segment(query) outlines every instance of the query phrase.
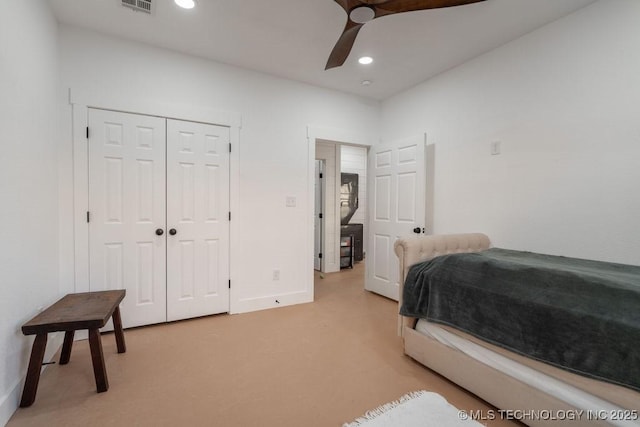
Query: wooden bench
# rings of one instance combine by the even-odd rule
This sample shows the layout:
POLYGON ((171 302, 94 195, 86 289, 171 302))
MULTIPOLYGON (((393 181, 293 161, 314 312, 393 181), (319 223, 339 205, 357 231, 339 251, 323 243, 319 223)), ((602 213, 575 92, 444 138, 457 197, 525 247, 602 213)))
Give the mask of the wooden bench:
POLYGON ((105 366, 100 333, 99 329, 112 317, 118 353, 124 353, 126 349, 119 308, 119 304, 125 297, 126 290, 113 290, 96 292, 69 294, 64 297, 22 326, 22 332, 26 335, 36 335, 33 345, 20 406, 27 407, 33 404, 36 394, 47 341, 48 332, 66 331, 59 363, 63 366, 69 362, 75 331, 84 329, 88 330, 89 342, 96 385, 98 393, 107 391, 109 387, 105 366))

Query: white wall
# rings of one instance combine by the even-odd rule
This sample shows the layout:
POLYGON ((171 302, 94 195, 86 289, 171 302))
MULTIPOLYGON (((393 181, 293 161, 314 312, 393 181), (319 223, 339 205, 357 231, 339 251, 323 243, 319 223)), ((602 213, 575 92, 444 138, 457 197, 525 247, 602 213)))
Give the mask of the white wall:
POLYGON ((57 132, 58 85, 57 24, 45 1, 2 1, 0 17, 0 140, 2 151, 0 158, 0 276, 0 425, 4 425, 17 407, 21 391, 21 382, 25 374, 32 340, 22 335, 20 326, 36 314, 38 308, 52 303, 59 297, 58 272, 57 132))
POLYGON ((383 103, 383 139, 390 140, 427 131, 428 143, 435 143, 435 180, 434 233, 478 231, 487 232, 496 246, 635 264, 640 264, 640 191, 640 54, 640 2, 633 0, 603 0, 422 84, 383 103), (490 156, 491 141, 502 141, 502 155, 490 156))
MULTIPOLYGON (((242 117, 242 128, 240 132, 239 212, 233 212, 233 221, 239 221, 239 251, 233 255, 241 267, 232 276, 233 286, 241 301, 238 312, 277 306, 276 299, 283 305, 298 302, 303 294, 309 295, 312 282, 312 244, 313 194, 309 194, 310 183, 308 125, 338 129, 363 135, 378 135, 379 103, 206 60, 63 26, 60 31, 61 73, 63 87, 108 93, 112 96, 141 99, 162 104, 198 106, 216 111, 239 113, 242 117), (296 196, 297 208, 286 208, 286 196, 296 196), (280 281, 272 281, 273 269, 280 269, 280 281)), ((61 161, 70 167, 62 178, 61 187, 68 188, 72 185, 71 164, 70 108, 66 108, 65 133, 61 161)), ((72 248, 67 248, 62 255, 69 265, 72 248)), ((71 215, 71 200, 66 200, 67 218, 71 215)), ((66 232, 63 239, 72 238, 66 232)), ((63 229, 70 229, 69 222, 63 229)))

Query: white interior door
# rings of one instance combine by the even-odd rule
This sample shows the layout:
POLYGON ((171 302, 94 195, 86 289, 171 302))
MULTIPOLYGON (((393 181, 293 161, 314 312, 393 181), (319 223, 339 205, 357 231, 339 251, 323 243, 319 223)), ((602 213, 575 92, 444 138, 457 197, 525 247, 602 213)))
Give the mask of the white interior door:
POLYGON ((320 271, 322 266, 322 257, 323 213, 322 211, 324 203, 323 192, 323 160, 315 160, 315 199, 314 222, 314 269, 320 271))
POLYGON ((425 150, 425 137, 422 136, 390 144, 371 147, 369 154, 370 221, 366 270, 365 288, 389 298, 398 300, 399 292, 399 279, 398 262, 393 249, 393 244, 397 238, 413 234, 418 227, 421 233, 425 224, 426 171, 425 150))
POLYGON ((124 327, 130 327, 166 321, 166 247, 164 231, 165 217, 165 119, 93 109, 89 109, 88 117, 89 129, 89 251, 90 291, 126 289, 127 293, 121 307, 124 327))
POLYGON ((229 311, 229 164, 230 131, 225 127, 167 119, 167 317, 169 321, 225 312, 229 311))

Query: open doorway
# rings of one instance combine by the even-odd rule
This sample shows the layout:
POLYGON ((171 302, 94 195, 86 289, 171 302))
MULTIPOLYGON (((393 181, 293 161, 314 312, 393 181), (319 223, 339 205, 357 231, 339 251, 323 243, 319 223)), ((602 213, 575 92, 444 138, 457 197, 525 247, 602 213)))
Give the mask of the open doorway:
MULTIPOLYGON (((427 170, 433 171, 433 145, 429 151, 426 144, 426 133, 383 144, 368 144, 368 139, 336 130, 308 127, 307 140, 309 144, 309 200, 313 200, 313 182, 314 160, 325 159, 325 172, 322 240, 324 272, 345 272, 334 276, 337 283, 347 282, 347 272, 363 271, 366 277, 358 281, 367 290, 395 300, 399 298, 398 270, 392 243, 399 237, 432 231, 432 191, 427 186, 427 170), (340 242, 341 234, 339 194, 341 190, 342 172, 351 172, 342 166, 342 151, 343 147, 358 147, 366 153, 363 170, 367 177, 359 180, 359 194, 358 207, 363 209, 363 262, 356 263, 353 269, 340 269, 340 242)), ((313 250, 313 226, 309 223, 309 252, 313 250)), ((356 212, 348 223, 357 223, 356 212)), ((319 273, 315 273, 314 285, 318 284, 319 273)), ((313 269, 310 265, 307 271, 313 275, 313 269)), ((313 258, 311 252, 308 259, 311 264, 313 258)))
POLYGON ((314 267, 317 272, 315 277, 322 277, 326 274, 331 274, 349 271, 350 277, 356 273, 363 276, 365 272, 364 265, 366 253, 367 205, 367 161, 368 147, 323 140, 316 140, 316 163, 314 241, 315 254, 314 267))
POLYGON ((367 159, 368 151, 366 147, 341 144, 340 149, 341 156, 340 161, 340 169, 341 181, 339 198, 340 202, 340 234, 341 250, 346 247, 345 251, 345 258, 341 258, 341 268, 352 268, 360 263, 364 263, 366 252, 366 245, 367 201, 367 159))

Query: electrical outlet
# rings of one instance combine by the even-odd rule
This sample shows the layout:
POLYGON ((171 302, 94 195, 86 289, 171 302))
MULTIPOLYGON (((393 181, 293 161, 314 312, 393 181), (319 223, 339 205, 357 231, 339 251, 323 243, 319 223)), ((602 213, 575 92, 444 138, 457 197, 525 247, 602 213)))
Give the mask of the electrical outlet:
POLYGON ((274 270, 273 269, 272 280, 276 281, 280 280, 280 270, 276 270, 278 269, 274 270))
POLYGON ((286 207, 296 207, 297 201, 295 196, 287 196, 286 199, 286 207))

